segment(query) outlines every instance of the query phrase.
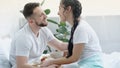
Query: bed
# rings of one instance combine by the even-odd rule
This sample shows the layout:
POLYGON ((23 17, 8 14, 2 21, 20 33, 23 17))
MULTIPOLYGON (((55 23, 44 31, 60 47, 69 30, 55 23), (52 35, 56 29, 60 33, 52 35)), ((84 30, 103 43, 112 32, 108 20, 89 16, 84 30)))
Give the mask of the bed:
MULTIPOLYGON (((0 40, 0 68, 10 68, 9 58, 9 54, 11 39, 8 37, 1 37, 0 40)), ((104 68, 120 68, 120 52, 116 52, 118 51, 107 54, 105 53, 102 54, 102 58, 104 66, 104 68)), ((78 65, 76 63, 72 63, 74 64, 64 65, 64 68, 77 68, 74 66, 78 65)))
POLYGON ((3 36, 5 37, 0 37, 0 68, 10 68, 11 67, 9 61, 9 55, 10 47, 11 39, 8 37, 3 36))
MULTIPOLYGON (((103 53, 102 54, 102 59, 104 67, 105 68, 120 68, 120 52, 113 52, 109 54, 103 53)), ((63 68, 78 68, 77 65, 78 67, 77 63, 73 63, 71 64, 63 65, 63 68)))

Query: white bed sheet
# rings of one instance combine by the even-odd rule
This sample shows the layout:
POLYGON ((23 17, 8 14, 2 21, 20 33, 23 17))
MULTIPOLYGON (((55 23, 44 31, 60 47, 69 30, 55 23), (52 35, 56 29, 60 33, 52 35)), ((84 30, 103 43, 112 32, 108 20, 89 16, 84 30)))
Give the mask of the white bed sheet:
MULTIPOLYGON (((10 38, 6 38, 2 39, 0 37, 0 68, 10 68, 9 61, 9 52, 10 48, 11 40, 10 38)), ((110 54, 103 53, 102 56, 102 58, 104 66, 104 68, 120 68, 120 52, 113 52, 110 54)), ((77 68, 77 64, 75 63, 72 64, 64 65, 64 68, 77 68)))
MULTIPOLYGON (((103 53, 102 56, 102 57, 104 68, 120 68, 120 52, 114 52, 110 54, 103 53)), ((63 68, 78 68, 78 67, 77 63, 73 63, 71 64, 63 65, 63 68)))
POLYGON ((103 63, 105 68, 120 68, 120 52, 113 52, 110 54, 105 54, 104 52, 102 57, 103 63))

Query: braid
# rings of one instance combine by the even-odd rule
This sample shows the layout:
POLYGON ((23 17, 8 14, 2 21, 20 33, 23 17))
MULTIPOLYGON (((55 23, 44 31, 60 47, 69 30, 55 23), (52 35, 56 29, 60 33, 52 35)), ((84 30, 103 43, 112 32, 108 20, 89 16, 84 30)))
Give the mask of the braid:
POLYGON ((67 58, 68 58, 72 55, 73 47, 73 38, 74 32, 78 24, 78 21, 76 20, 74 20, 74 24, 71 30, 71 33, 69 41, 68 48, 69 54, 68 52, 67 58))
POLYGON ((75 30, 77 28, 78 24, 78 21, 79 23, 78 19, 80 16, 82 11, 82 7, 80 2, 77 0, 62 0, 62 4, 66 7, 63 9, 65 9, 69 6, 73 7, 72 8, 73 15, 74 21, 73 20, 74 24, 73 27, 71 29, 71 33, 68 46, 68 54, 66 58, 70 58, 68 57, 72 56, 73 46, 73 37, 75 30))

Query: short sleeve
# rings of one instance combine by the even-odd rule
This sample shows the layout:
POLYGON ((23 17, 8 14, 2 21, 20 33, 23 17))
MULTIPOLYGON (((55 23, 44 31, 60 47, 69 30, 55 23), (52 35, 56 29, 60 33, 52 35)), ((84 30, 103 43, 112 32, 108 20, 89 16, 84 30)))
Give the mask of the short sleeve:
POLYGON ((75 44, 80 43, 88 43, 88 35, 84 28, 77 28, 74 33, 73 40, 74 45, 75 44))
POLYGON ((16 52, 16 56, 27 56, 28 58, 30 50, 32 46, 30 39, 25 36, 21 37, 23 36, 19 37, 15 40, 16 52))

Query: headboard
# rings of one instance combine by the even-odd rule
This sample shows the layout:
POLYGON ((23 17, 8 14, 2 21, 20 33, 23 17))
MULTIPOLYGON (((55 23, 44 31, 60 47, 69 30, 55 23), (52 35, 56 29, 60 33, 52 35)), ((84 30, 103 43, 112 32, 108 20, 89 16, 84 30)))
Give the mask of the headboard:
MULTIPOLYGON (((100 43, 103 50, 103 52, 110 53, 114 51, 119 51, 120 53, 120 35, 119 37, 120 33, 120 15, 108 15, 104 16, 87 16, 83 18, 85 20, 91 25, 97 34, 100 40, 100 43)), ((51 24, 53 23, 48 23, 48 28, 50 28, 50 29, 54 34, 56 31, 57 25, 51 24)), ((23 18, 21 18, 19 22, 19 27, 21 28, 26 22, 27 21, 23 18)), ((59 18, 57 17, 50 17, 50 19, 52 19, 56 21, 59 21, 59 18)))

